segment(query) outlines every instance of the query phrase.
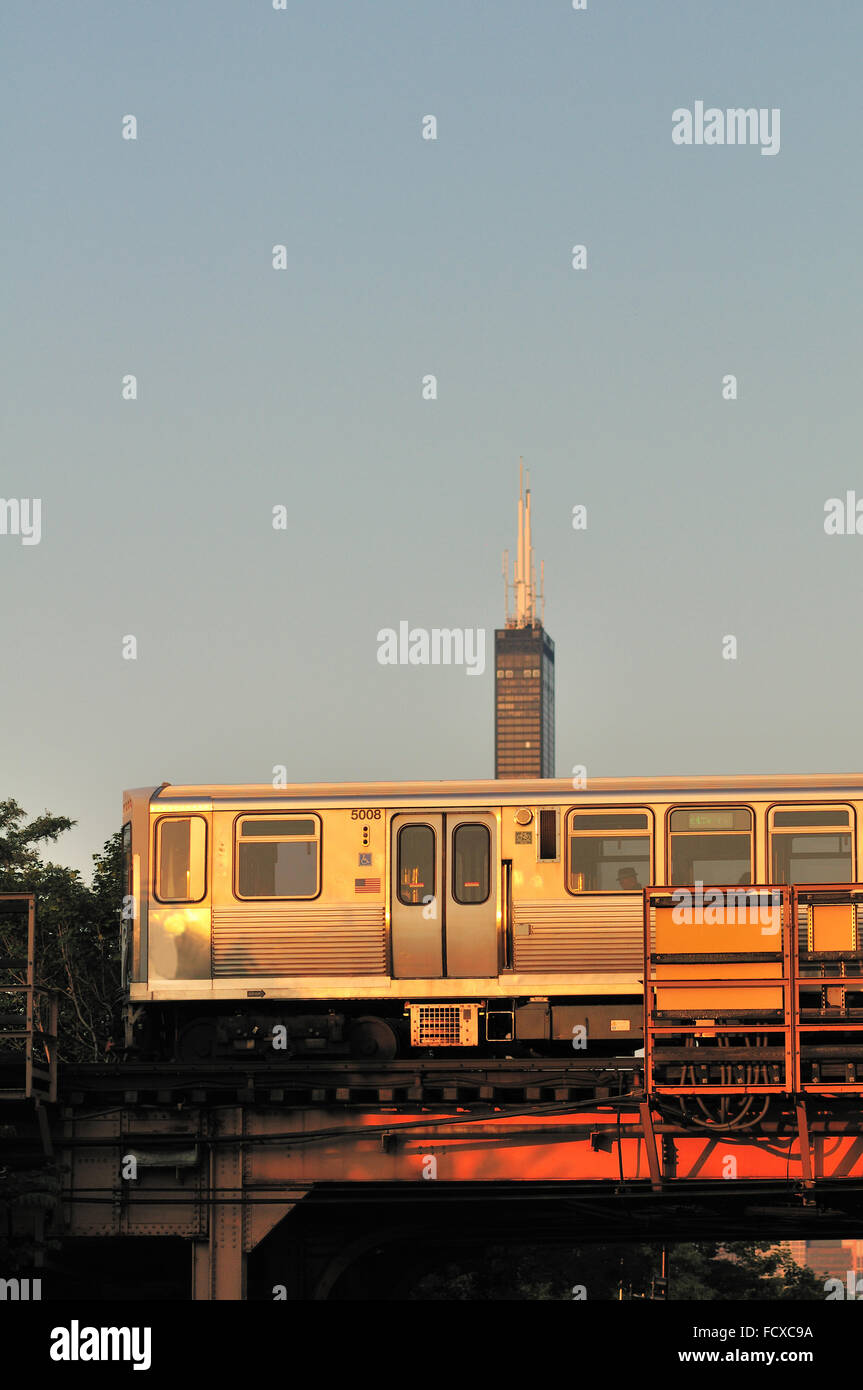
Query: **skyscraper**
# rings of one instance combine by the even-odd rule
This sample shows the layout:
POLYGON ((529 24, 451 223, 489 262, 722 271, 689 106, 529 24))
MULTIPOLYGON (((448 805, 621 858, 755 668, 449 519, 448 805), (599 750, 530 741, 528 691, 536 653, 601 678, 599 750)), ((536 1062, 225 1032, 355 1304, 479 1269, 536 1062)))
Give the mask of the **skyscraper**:
POLYGON ((512 582, 513 610, 511 614, 508 553, 503 554, 506 598, 506 627, 495 631, 495 776, 499 778, 541 778, 554 776, 554 643, 544 629, 544 569, 541 565, 539 618, 531 536, 531 490, 524 488, 523 463, 520 463, 520 492, 518 508, 518 542, 512 582))

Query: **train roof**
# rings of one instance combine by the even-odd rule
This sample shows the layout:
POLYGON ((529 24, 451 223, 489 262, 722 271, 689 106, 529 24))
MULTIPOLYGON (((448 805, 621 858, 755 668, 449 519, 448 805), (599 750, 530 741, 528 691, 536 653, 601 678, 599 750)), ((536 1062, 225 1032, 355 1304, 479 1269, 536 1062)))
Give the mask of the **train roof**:
POLYGON ((584 788, 575 788, 571 779, 416 780, 364 782, 308 782, 274 786, 270 784, 169 784, 126 791, 123 798, 148 797, 155 804, 210 801, 228 804, 273 801, 325 801, 451 799, 461 801, 473 797, 508 803, 541 800, 570 802, 577 799, 683 796, 717 794, 757 797, 776 793, 790 794, 825 793, 858 796, 863 790, 863 774, 802 774, 724 775, 587 778, 584 788))

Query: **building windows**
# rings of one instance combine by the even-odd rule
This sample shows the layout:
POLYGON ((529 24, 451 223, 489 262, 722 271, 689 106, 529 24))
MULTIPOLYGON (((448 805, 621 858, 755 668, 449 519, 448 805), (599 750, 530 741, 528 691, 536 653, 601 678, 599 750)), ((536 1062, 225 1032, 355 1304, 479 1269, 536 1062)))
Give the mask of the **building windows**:
POLYGON ((498 681, 508 683, 498 685, 495 714, 495 776, 500 777, 548 777, 554 775, 553 674, 553 645, 541 629, 503 629, 496 633, 496 668, 498 681))

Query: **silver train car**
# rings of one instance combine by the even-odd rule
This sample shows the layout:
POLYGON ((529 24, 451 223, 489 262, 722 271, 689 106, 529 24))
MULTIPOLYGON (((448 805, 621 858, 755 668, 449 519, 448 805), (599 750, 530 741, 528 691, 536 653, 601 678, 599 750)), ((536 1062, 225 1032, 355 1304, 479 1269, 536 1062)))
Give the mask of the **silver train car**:
POLYGON ((631 1053, 642 1039, 643 889, 650 885, 730 883, 855 883, 863 777, 736 777, 594 780, 582 790, 563 780, 153 787, 124 792, 123 1046, 133 1054, 200 1061, 223 1056, 350 1056, 380 1059, 443 1048, 510 1055, 568 1052, 585 1029, 593 1049, 631 1053))

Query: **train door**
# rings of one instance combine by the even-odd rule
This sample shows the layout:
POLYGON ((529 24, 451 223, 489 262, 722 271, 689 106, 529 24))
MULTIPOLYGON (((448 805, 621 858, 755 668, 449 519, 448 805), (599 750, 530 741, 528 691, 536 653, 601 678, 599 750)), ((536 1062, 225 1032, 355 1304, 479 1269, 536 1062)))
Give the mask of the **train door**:
POLYGON ((181 981, 206 980, 211 977, 211 918, 210 865, 212 858, 212 815, 208 813, 175 813, 166 807, 165 813, 155 817, 153 839, 152 894, 149 909, 148 958, 148 981, 176 980, 181 981))
POLYGON ((474 978, 498 975, 498 900, 497 827, 494 815, 484 812, 399 814, 393 818, 391 830, 391 929, 394 978, 474 978))
POLYGON ((479 978, 497 976, 499 968, 498 945, 498 885, 496 836, 497 828, 495 816, 488 813, 467 812, 463 814, 445 816, 448 841, 448 877, 445 909, 446 975, 453 978, 479 978))
POLYGON ((392 865, 391 908, 392 968, 394 977, 438 978, 443 976, 443 950, 442 913, 440 903, 443 874, 443 814, 399 814, 392 820, 391 861, 392 865))

